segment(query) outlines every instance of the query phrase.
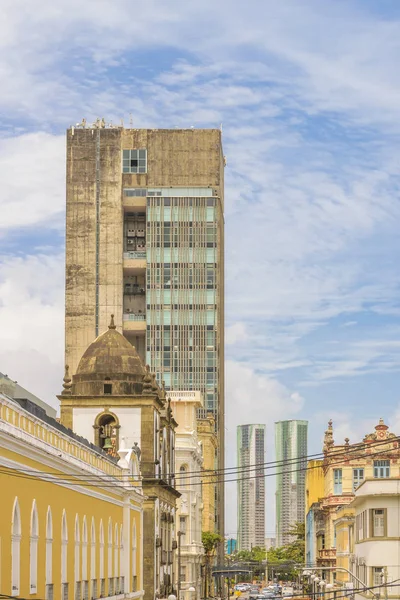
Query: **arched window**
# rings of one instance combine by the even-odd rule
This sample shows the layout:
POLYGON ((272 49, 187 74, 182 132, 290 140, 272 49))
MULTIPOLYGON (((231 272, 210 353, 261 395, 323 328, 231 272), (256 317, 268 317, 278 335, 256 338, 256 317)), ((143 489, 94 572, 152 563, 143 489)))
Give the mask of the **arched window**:
POLYGON ((75 582, 80 581, 80 534, 79 519, 78 514, 76 514, 75 523, 75 553, 74 570, 74 574, 75 582))
POLYGON ((90 561, 91 559, 90 575, 92 582, 91 590, 92 588, 91 597, 93 598, 97 598, 97 587, 96 564, 96 534, 94 517, 92 517, 91 528, 91 536, 90 540, 91 546, 91 552, 90 561))
POLYGON ((119 576, 119 535, 118 526, 116 523, 115 528, 115 534, 114 555, 114 576, 117 577, 119 576))
POLYGON ((33 500, 31 513, 30 532, 30 593, 35 594, 37 590, 38 559, 38 544, 39 526, 37 508, 35 499, 33 500))
POLYGON ((12 541, 11 551, 12 561, 12 571, 11 575, 12 581, 12 595, 19 595, 20 581, 20 553, 21 531, 21 519, 18 499, 16 496, 14 503, 12 515, 11 537, 12 541))
POLYGON ((108 576, 110 579, 113 575, 112 568, 112 522, 110 517, 108 525, 108 576))
POLYGON ((52 514, 50 506, 48 506, 47 516, 46 521, 46 585, 50 585, 53 583, 52 578, 52 555, 53 535, 52 514))
POLYGON ((66 513, 64 508, 62 518, 61 544, 61 584, 68 584, 67 573, 67 561, 68 539, 68 534, 66 513))
POLYGON ((87 574, 88 568, 88 557, 87 548, 88 544, 87 521, 85 515, 83 519, 82 534, 82 580, 87 582, 88 578, 87 574))
POLYGON ((137 591, 137 537, 136 522, 134 522, 132 534, 132 590, 133 592, 137 591))
POLYGON ((124 575, 124 570, 122 566, 124 564, 123 561, 123 553, 124 549, 123 544, 123 527, 121 524, 120 531, 120 549, 119 568, 119 575, 122 576, 124 575))
POLYGON ((100 558, 99 563, 100 575, 100 579, 104 579, 104 533, 103 522, 101 519, 100 522, 99 536, 100 550, 100 558))

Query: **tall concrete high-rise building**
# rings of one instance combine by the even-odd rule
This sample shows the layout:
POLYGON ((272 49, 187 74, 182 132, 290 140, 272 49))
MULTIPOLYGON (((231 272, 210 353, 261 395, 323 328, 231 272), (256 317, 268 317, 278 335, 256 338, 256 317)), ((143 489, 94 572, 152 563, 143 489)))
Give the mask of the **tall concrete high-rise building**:
POLYGON ((250 550, 254 546, 264 547, 265 541, 265 474, 264 470, 265 442, 265 425, 251 424, 247 425, 238 425, 237 430, 237 465, 239 470, 238 477, 238 496, 237 500, 238 512, 238 550, 250 550))
POLYGON ((307 442, 308 422, 303 420, 290 420, 275 422, 275 445, 277 466, 276 487, 276 543, 278 547, 291 542, 293 538, 289 533, 290 528, 296 522, 304 523, 305 513, 305 481, 307 462, 307 442))
MULTIPOLYGON (((164 382, 167 390, 199 390, 204 398, 204 408, 199 411, 199 418, 213 412, 218 437, 217 468, 224 467, 224 162, 221 131, 217 129, 138 129, 110 126, 99 120, 90 127, 83 123, 67 130, 66 297, 66 361, 73 376, 81 356, 89 345, 108 325, 110 314, 114 314, 117 328, 136 348, 139 354, 156 374, 158 383, 164 382)), ((224 489, 222 483, 218 487, 216 509, 217 528, 223 536, 224 489)))

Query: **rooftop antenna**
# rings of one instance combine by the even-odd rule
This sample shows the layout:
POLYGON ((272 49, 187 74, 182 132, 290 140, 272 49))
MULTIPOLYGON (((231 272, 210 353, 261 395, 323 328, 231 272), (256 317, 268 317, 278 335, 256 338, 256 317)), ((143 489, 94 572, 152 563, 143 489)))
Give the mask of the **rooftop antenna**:
POLYGON ((122 117, 120 121, 121 121, 121 127, 124 128, 124 124, 123 119, 122 117))
POLYGON ((220 126, 220 130, 222 134, 223 128, 223 126, 221 122, 220 126))
POLYGON ((130 128, 132 129, 133 128, 133 124, 132 113, 130 113, 130 122, 129 120, 130 124, 130 128))

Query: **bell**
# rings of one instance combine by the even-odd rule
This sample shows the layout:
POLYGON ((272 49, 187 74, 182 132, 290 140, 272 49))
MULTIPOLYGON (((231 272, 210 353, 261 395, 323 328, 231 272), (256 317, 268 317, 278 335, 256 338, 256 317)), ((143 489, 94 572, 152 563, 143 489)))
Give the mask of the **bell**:
POLYGON ((104 442, 103 449, 106 450, 113 448, 112 444, 111 439, 110 437, 106 437, 104 442))

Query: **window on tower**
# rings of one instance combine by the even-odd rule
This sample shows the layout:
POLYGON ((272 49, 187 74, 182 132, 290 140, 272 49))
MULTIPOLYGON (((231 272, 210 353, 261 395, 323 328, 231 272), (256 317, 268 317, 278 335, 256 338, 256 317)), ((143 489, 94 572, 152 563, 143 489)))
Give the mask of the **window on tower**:
POLYGON ((140 173, 147 173, 147 149, 131 149, 129 150, 123 150, 123 160, 122 169, 123 173, 131 173, 135 174, 140 173))

